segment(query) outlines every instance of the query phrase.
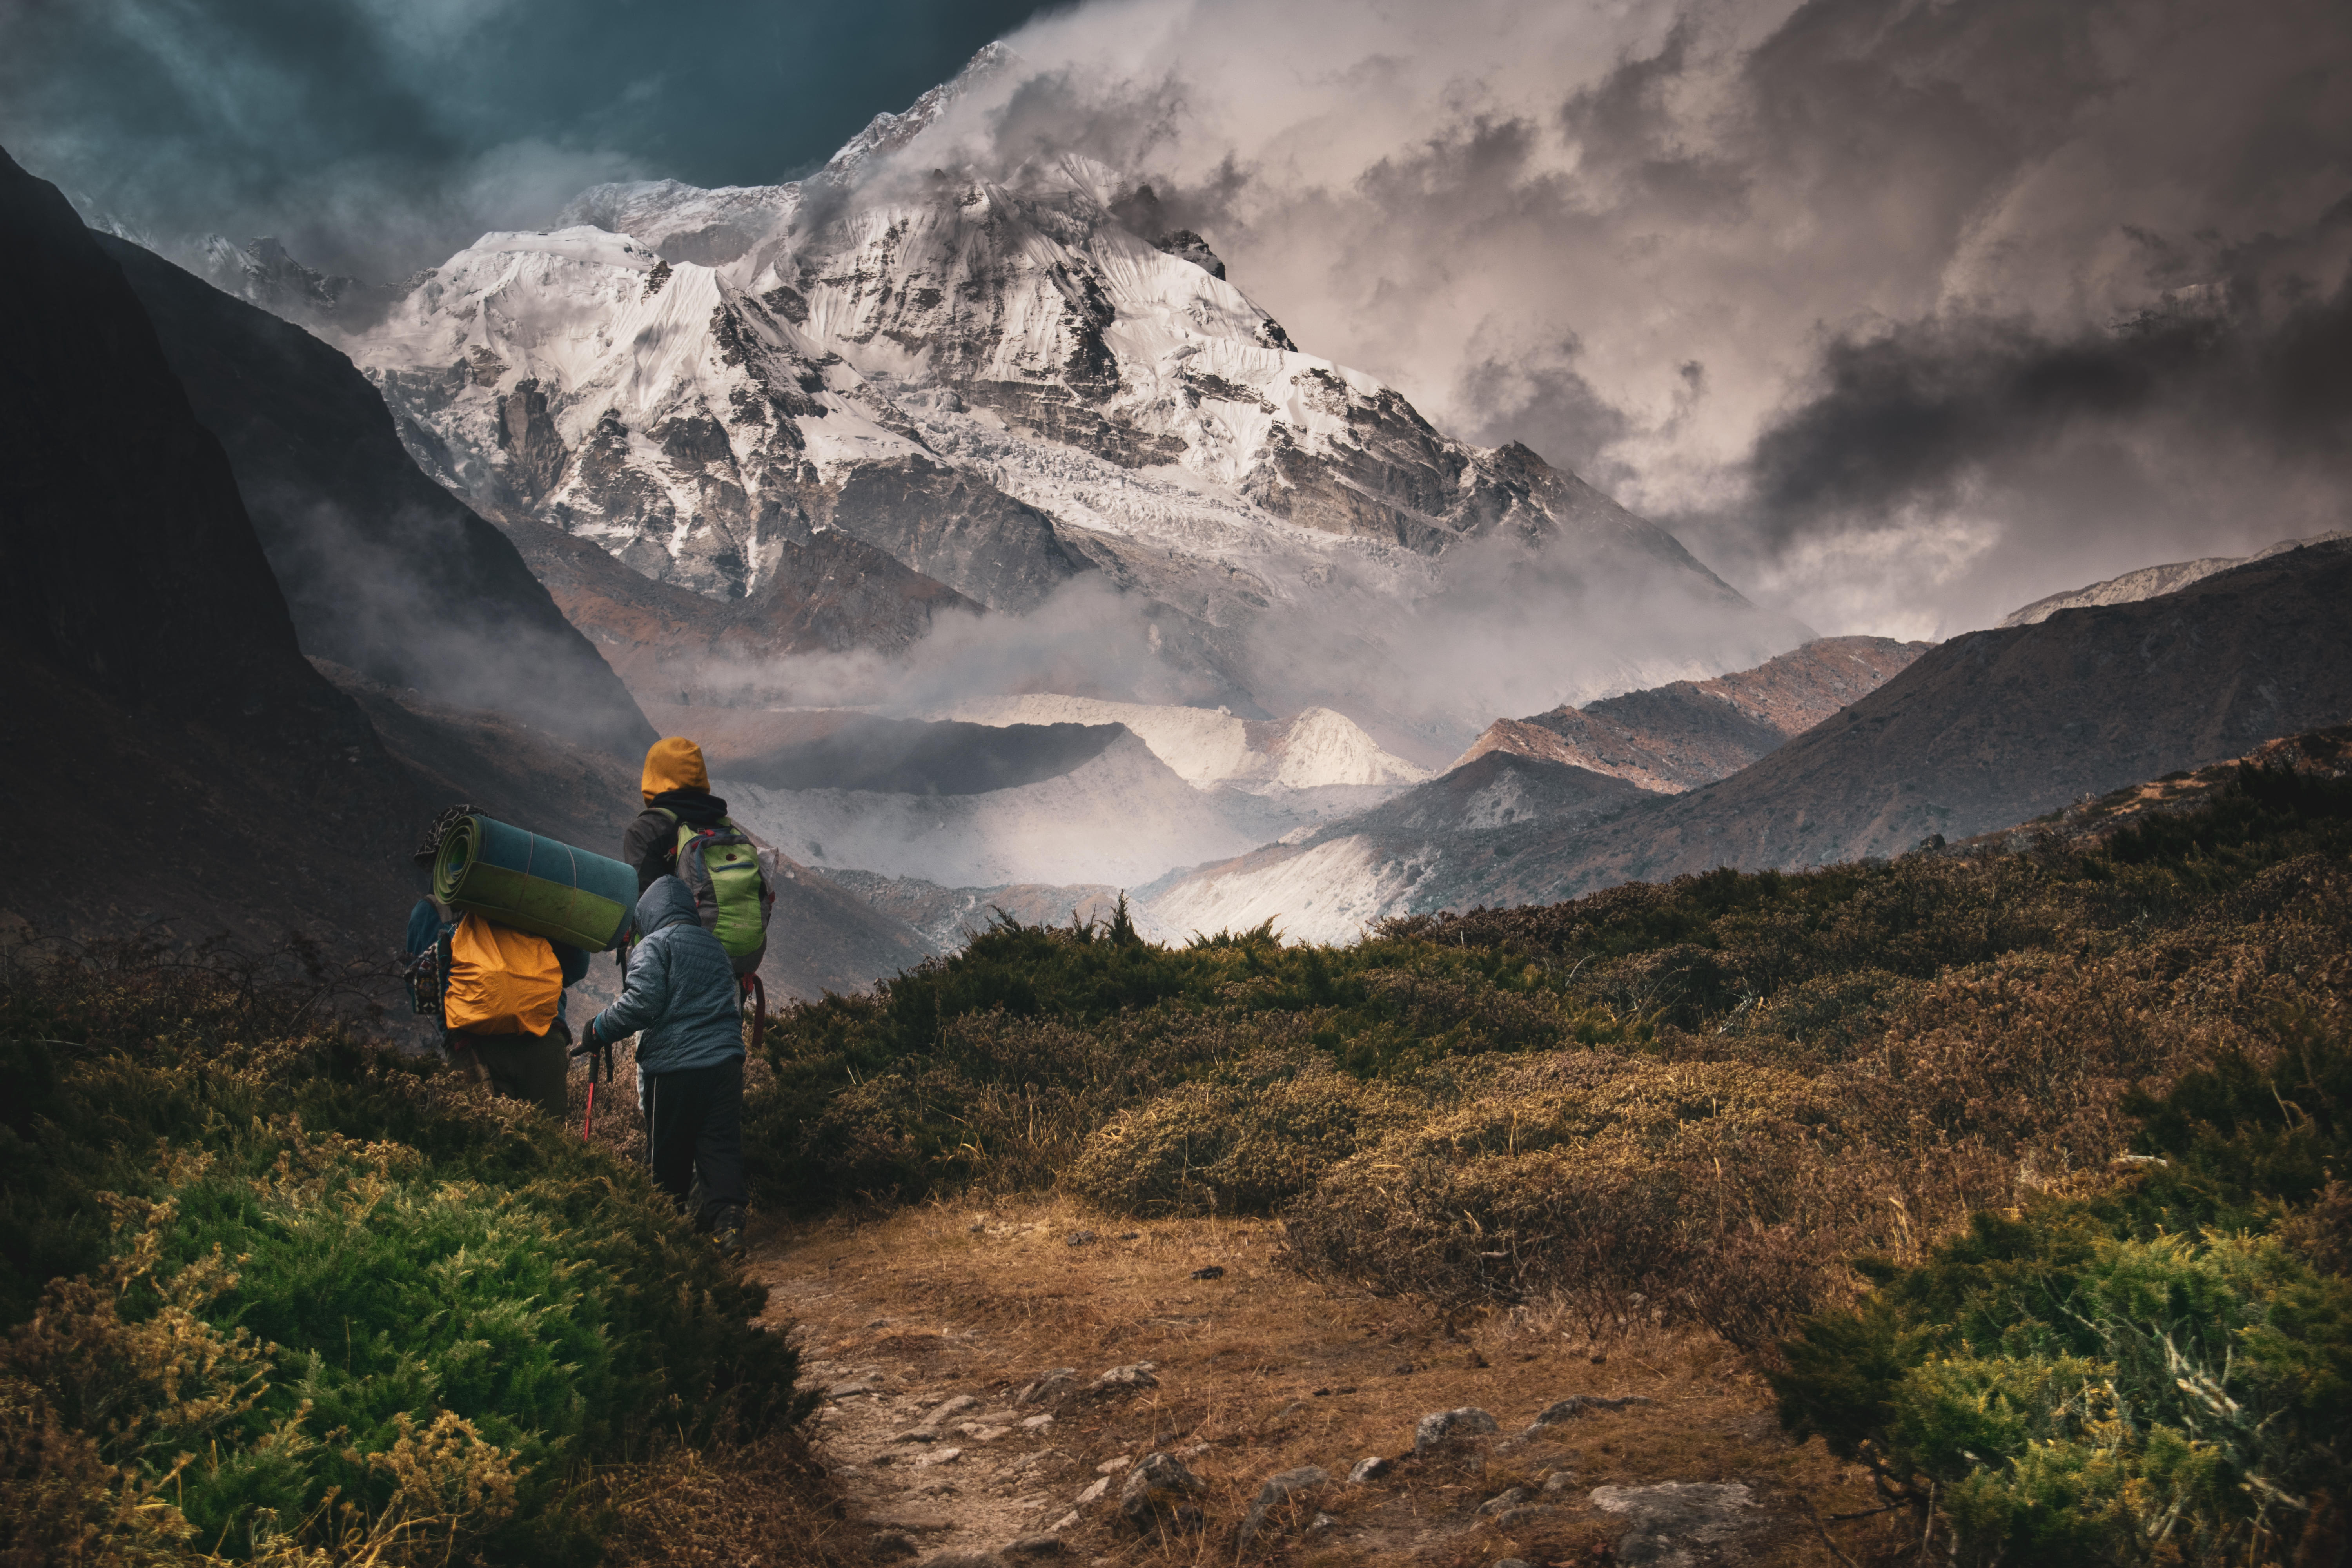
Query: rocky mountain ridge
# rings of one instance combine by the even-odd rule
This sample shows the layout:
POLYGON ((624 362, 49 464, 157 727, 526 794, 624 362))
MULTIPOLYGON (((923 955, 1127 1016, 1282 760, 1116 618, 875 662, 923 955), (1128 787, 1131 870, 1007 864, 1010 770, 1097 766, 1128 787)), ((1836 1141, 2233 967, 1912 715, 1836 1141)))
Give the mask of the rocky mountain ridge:
POLYGON ((1497 720, 1453 766, 1459 767, 1492 751, 1505 751, 1625 779, 1646 790, 1673 794, 1728 776, 1882 685, 1932 645, 1861 637, 1816 639, 1757 667, 1700 681, 1682 681, 1518 720, 1497 720))

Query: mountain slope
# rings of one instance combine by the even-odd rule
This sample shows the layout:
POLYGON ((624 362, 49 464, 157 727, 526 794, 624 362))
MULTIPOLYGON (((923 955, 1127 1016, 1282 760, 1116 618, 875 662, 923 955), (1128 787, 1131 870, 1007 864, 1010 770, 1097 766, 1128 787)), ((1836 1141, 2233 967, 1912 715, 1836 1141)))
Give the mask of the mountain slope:
POLYGON ((2340 530, 2308 539, 2279 542, 2250 556, 2206 558, 2147 567, 2080 588, 2048 595, 2011 613, 1998 624, 2003 628, 2037 623, 2063 609, 2122 604, 2172 593, 2209 575, 2306 545, 2347 538, 2340 530))
POLYGON ((401 901, 401 866, 420 802, 359 710, 303 659, 286 603, 244 509, 226 455, 198 421, 130 284, 59 194, 0 153, 0 292, 17 303, 0 321, 0 605, 10 700, 0 710, 0 808, 19 823, 78 826, 20 835, 0 899, 8 913, 52 933, 114 934, 181 918, 266 942, 291 925, 305 927, 332 952, 360 944, 371 900, 401 901))
POLYGON ((1294 842, 1270 845, 1234 859, 1175 873, 1139 890, 1151 926, 1173 933, 1243 931, 1270 920, 1290 941, 1349 942, 1388 914, 1430 907, 1429 895, 1517 852, 1505 838, 1512 827, 1538 822, 1555 827, 1625 808, 1646 795, 1638 785, 1614 776, 1502 751, 1491 751, 1368 812, 1324 826, 1294 842))
POLYGON ((1931 645, 1873 637, 1819 638, 1750 669, 1697 681, 1682 681, 1516 721, 1497 721, 1454 765, 1498 749, 1622 777, 1650 790, 1672 794, 1730 775, 1885 683, 1931 645))
POLYGON ((1121 724, 1138 735, 1176 773, 1197 787, 1233 786, 1295 790, 1336 786, 1394 790, 1423 781, 1431 773, 1381 750, 1370 735, 1337 711, 1312 708, 1284 721, 1244 720, 1223 709, 1124 702, 1049 694, 965 699, 952 705, 940 716, 990 724, 1047 723, 1121 724))
MULTIPOLYGON (((1675 795, 1624 795, 1590 808, 1537 809, 1509 820, 1428 813, 1404 833, 1376 834, 1371 816, 1339 820, 1297 844, 1260 850, 1248 863, 1203 866, 1146 889, 1156 919, 1212 929, 1261 920, 1286 899, 1347 900, 1348 918, 1551 902, 1631 880, 1660 880, 1722 867, 1789 869, 1908 850, 1921 842, 2000 828, 2126 784, 2238 755, 2273 736, 2325 727, 2352 715, 2352 542, 2312 546, 2232 569, 2158 599, 2065 612, 2036 625, 1970 634, 1929 649, 1882 687, 1730 777, 1675 795), (1320 868, 1285 868, 1311 851, 1331 863, 1320 868)), ((1392 802, 1436 801, 1434 784, 1392 802)), ((1511 757, 1491 750, 1457 773, 1511 757)))
POLYGON ((97 242, 129 279, 200 422, 219 438, 306 652, 466 707, 495 706, 591 745, 640 752, 655 734, 611 668, 564 616, 506 538, 420 472, 398 439, 378 394, 341 353, 296 326, 228 295, 138 246, 100 235, 97 242))

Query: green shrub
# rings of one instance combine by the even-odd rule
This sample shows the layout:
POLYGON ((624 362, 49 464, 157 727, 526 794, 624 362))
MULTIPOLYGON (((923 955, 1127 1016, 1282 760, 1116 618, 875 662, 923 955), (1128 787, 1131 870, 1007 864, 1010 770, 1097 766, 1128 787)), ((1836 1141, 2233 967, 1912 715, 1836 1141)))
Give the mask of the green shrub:
POLYGON ((0 1461, 6 1506, 105 1538, 260 1560, 323 1549, 399 1563, 476 1550, 502 1561, 591 1561, 597 1553, 594 1519, 572 1500, 587 1467, 643 1455, 658 1440, 752 1435, 804 1415, 790 1346, 748 1327, 765 1298, 682 1224, 646 1178, 515 1102, 455 1090, 447 1075, 311 1019, 299 994, 121 953, 119 967, 71 963, 13 970, 0 989, 0 1068, 20 1087, 0 1149, 0 1298, 15 1325, 0 1375, 10 1450, 0 1461))
POLYGON ((2040 1203, 2012 1220, 1985 1213, 1916 1265, 1871 1264, 1877 1289, 1855 1309, 1811 1320, 1790 1342, 1776 1385, 1791 1431, 1823 1436, 1839 1455, 1867 1461, 1894 1492, 1936 1509, 1957 1559, 1968 1563, 2263 1560, 2287 1556, 2315 1509, 2352 1482, 2352 1282, 2297 1242, 2316 1199, 2343 1202, 2333 1174, 2347 1152, 2346 1112, 2352 1110, 2352 1047, 2340 1029, 2298 1013, 2281 1020, 2266 1063, 2235 1051, 2140 1104, 2147 1163, 2122 1185, 2091 1197, 2040 1203))

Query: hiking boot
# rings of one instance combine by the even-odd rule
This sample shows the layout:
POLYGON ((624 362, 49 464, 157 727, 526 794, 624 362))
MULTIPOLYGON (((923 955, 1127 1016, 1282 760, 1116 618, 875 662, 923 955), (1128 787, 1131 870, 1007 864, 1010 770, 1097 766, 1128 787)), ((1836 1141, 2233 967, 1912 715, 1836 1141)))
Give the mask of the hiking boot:
POLYGON ((730 1206, 721 1210, 714 1216, 711 1227, 713 1240, 724 1256, 731 1261, 740 1261, 745 1255, 743 1234, 746 1216, 742 1208, 730 1206))

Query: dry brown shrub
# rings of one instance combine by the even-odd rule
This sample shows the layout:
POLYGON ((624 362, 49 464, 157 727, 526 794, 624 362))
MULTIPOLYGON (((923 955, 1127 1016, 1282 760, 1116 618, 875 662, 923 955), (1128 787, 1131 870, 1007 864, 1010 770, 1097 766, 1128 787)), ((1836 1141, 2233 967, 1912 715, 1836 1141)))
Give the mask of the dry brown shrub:
POLYGON ((1416 1109, 1411 1098, 1388 1086, 1366 1083, 1340 1071, 1320 1054, 1296 1050, 1261 1052, 1211 1079, 1181 1086, 1114 1117, 1092 1135, 1062 1176, 1065 1189, 1114 1212, 1155 1217, 1264 1212, 1307 1190, 1362 1143, 1400 1123, 1416 1109))

